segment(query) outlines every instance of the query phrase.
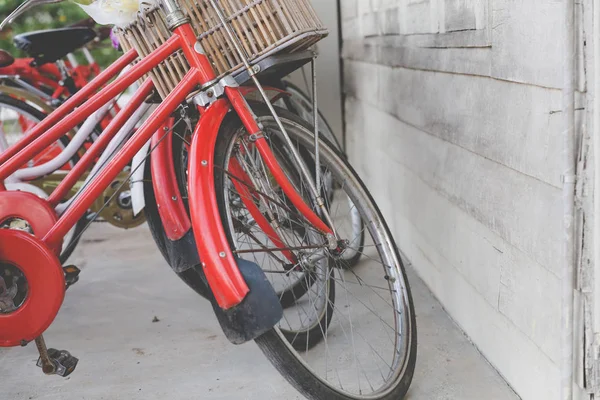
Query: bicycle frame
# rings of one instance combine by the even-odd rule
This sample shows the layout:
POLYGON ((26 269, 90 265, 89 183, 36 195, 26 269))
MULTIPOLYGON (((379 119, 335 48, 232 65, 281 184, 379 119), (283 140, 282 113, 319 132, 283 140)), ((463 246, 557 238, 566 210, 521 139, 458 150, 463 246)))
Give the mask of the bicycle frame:
MULTIPOLYGON (((44 148, 57 140, 178 50, 182 51, 190 66, 188 73, 117 153, 109 164, 100 171, 79 194, 42 239, 49 248, 55 247, 135 155, 156 134, 161 138, 167 135, 159 130, 178 107, 197 89, 214 82, 216 77, 208 58, 195 50, 196 38, 189 22, 175 27, 171 37, 162 45, 113 82, 107 83, 138 57, 136 50, 130 50, 36 126, 28 136, 0 155, 0 182, 3 182, 29 160, 41 152, 44 148)), ((191 222, 207 280, 220 307, 226 310, 240 304, 249 291, 231 250, 220 219, 214 184, 214 148, 218 131, 226 114, 233 109, 239 116, 249 135, 257 138, 254 143, 277 182, 302 215, 324 234, 332 234, 331 230, 302 199, 281 169, 240 89, 230 86, 225 88, 225 96, 208 107, 198 107, 202 117, 195 130, 190 150, 189 183, 191 222)), ((131 102, 122 109, 49 198, 50 204, 57 205, 87 169, 116 133, 143 102, 152 89, 152 82, 148 79, 136 92, 131 102)), ((167 173, 158 169, 157 173, 167 173)))
MULTIPOLYGON (((79 150, 91 136, 97 126, 103 122, 109 115, 113 107, 117 108, 117 99, 113 98, 87 118, 70 140, 68 146, 59 154, 51 160, 43 164, 32 167, 22 168, 17 171, 10 177, 20 181, 35 179, 48 174, 52 173, 68 162, 79 150)), ((137 113, 135 120, 129 121, 125 127, 131 130, 141 119, 144 114, 137 113)), ((6 151, 6 147, 0 142, 0 152, 6 151)))

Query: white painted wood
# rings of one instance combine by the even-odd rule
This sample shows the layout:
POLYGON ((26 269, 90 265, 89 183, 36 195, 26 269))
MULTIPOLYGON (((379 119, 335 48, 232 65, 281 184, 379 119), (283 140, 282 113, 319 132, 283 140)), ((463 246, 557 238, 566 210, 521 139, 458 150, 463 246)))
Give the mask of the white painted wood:
MULTIPOLYGON (((514 323, 510 316, 498 311, 498 307, 485 299, 481 289, 474 285, 472 276, 468 272, 468 268, 477 266, 490 274, 492 269, 486 267, 495 260, 502 264, 493 245, 502 245, 502 240, 496 237, 485 227, 427 186, 412 172, 402 167, 396 167, 379 158, 390 173, 386 180, 395 184, 386 186, 370 185, 378 202, 393 205, 384 208, 393 210, 394 232, 401 248, 415 266, 419 266, 419 273, 455 320, 466 332, 483 353, 524 399, 558 399, 558 393, 554 387, 559 375, 557 366, 524 331, 514 323), (395 187, 397 195, 392 202, 387 192, 389 187, 395 187), (460 255, 462 251, 462 260, 450 260, 456 255, 460 255), (448 252, 447 248, 456 248, 455 253, 448 252), (465 267, 462 263, 472 263, 471 267, 465 267), (479 257, 489 262, 477 262, 479 257), (447 241, 442 247, 439 241, 447 241)), ((536 317, 538 322, 545 321, 545 327, 549 327, 548 336, 557 336, 559 322, 546 312, 536 317)), ((553 295, 551 285, 545 299, 531 295, 528 301, 540 304, 532 306, 536 309, 543 308, 544 301, 553 295)), ((556 358, 558 350, 555 346, 551 351, 556 358)), ((380 175, 380 169, 366 176, 380 175)), ((499 280, 492 281, 493 276, 489 276, 489 285, 499 280)), ((511 266, 510 261, 505 261, 504 265, 511 266)), ((516 264, 515 269, 524 264, 516 264)), ((381 154, 368 154, 373 157, 381 154)))
POLYGON ((557 1, 529 1, 495 0, 493 4, 492 17, 492 35, 493 57, 492 75, 499 78, 556 88, 562 88, 562 68, 563 64, 562 51, 561 29, 557 29, 563 24, 562 12, 564 3, 557 1))
MULTIPOLYGON (((420 146, 435 148, 433 142, 415 143, 422 132, 368 106, 349 100, 347 106, 351 110, 358 110, 349 117, 349 132, 358 129, 363 130, 377 122, 378 129, 368 130, 369 143, 366 147, 360 142, 357 151, 351 153, 353 163, 359 163, 361 171, 366 171, 368 185, 375 194, 383 210, 390 210, 386 217, 393 220, 397 214, 403 214, 416 228, 475 288, 488 303, 506 316, 522 331, 538 344, 547 356, 557 361, 559 353, 559 322, 555 315, 559 312, 559 297, 555 295, 559 290, 560 279, 552 272, 500 235, 455 201, 458 195, 449 197, 440 192, 436 184, 431 184, 432 177, 423 177, 423 167, 415 160, 414 149, 420 146), (419 185, 427 185, 429 191, 436 191, 441 199, 432 204, 421 201, 414 187, 395 175, 396 170, 403 170, 420 179, 419 185), (471 217, 467 221, 459 221, 448 214, 445 207, 449 203, 471 217), (376 164, 368 160, 379 160, 376 164)), ((437 158, 421 153, 424 159, 439 171, 431 176, 440 176, 439 169, 435 166, 437 158)), ((444 149, 448 161, 452 149, 444 149)), ((441 146, 450 147, 451 145, 438 141, 441 146)), ((497 209, 501 199, 495 197, 497 209)), ((404 249, 407 244, 400 242, 400 248, 404 249)), ((451 162, 439 163, 443 167, 451 162)), ((466 154, 458 159, 468 158, 466 154)), ((398 230, 398 224, 391 224, 398 230)), ((479 187, 485 191, 484 184, 479 187)))
POLYGON ((477 3, 471 1, 457 0, 445 0, 445 31, 448 32, 454 31, 475 30, 477 27, 477 3))
POLYGON ((501 81, 493 79, 455 74, 448 74, 400 68, 394 69, 378 65, 345 61, 347 81, 344 88, 348 95, 362 100, 423 131, 520 172, 559 188, 561 171, 556 160, 560 158, 561 150, 560 134, 561 130, 560 122, 561 95, 559 91, 501 81))
MULTIPOLYGON (((343 22, 347 141, 351 159, 371 189, 398 240, 399 246, 451 315, 524 400, 559 398, 560 322, 560 261, 562 248, 561 158, 562 103, 562 2, 549 0, 522 1, 506 0, 358 0, 356 17, 349 11, 343 22)), ((579 90, 586 90, 587 82, 583 40, 592 28, 579 26, 579 90)), ((578 125, 586 124, 587 93, 578 93, 576 99, 578 125)), ((577 5, 578 19, 585 20, 592 1, 584 0, 577 5)), ((584 140, 579 165, 592 163, 584 140)), ((577 373, 577 398, 581 398, 584 381, 582 371, 577 373)), ((584 314, 579 313, 577 338, 582 341, 584 314)), ((579 365, 583 363, 584 345, 576 342, 579 365)), ((590 201, 583 199, 580 205, 587 219, 590 201)), ((589 183, 582 182, 579 192, 590 195, 589 183)), ((589 281, 589 276, 580 275, 579 284, 589 281)), ((586 295, 577 305, 584 307, 586 295)))

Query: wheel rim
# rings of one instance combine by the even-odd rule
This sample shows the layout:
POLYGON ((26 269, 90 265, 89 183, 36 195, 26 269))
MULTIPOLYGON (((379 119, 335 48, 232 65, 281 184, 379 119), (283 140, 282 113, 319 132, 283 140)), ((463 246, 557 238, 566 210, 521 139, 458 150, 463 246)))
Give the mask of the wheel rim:
MULTIPOLYGON (((371 199, 344 163, 342 157, 324 144, 320 158, 325 169, 323 174, 330 173, 337 182, 333 195, 327 202, 334 221, 351 226, 355 218, 347 218, 356 210, 363 221, 368 221, 362 229, 368 238, 363 249, 352 247, 352 240, 348 240, 351 250, 361 254, 363 261, 353 269, 344 268, 344 256, 328 256, 328 266, 336 286, 336 298, 332 313, 325 326, 321 327, 322 340, 306 350, 300 349, 289 342, 289 337, 281 326, 275 329, 290 350, 312 373, 333 390, 355 399, 378 399, 394 390, 403 376, 408 364, 411 341, 412 317, 408 292, 399 257, 392 240, 371 199)), ((314 140, 309 130, 294 121, 284 120, 286 128, 295 142, 312 152, 314 140)), ((272 118, 260 118, 265 132, 271 141, 280 134, 272 118)), ((335 226, 338 231, 352 232, 353 227, 335 226)), ((345 237, 355 238, 351 232, 345 237)))

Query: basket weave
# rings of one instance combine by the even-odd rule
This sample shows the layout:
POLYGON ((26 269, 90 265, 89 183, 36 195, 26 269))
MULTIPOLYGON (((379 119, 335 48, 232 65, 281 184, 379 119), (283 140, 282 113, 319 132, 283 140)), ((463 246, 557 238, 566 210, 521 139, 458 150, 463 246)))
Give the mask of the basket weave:
MULTIPOLYGON (((327 35, 327 31, 319 20, 309 0, 216 0, 229 25, 242 45, 246 57, 252 61, 277 53, 289 53, 306 49, 327 35)), ((180 5, 184 13, 189 17, 193 29, 205 53, 210 60, 218 76, 221 77, 242 67, 242 61, 210 2, 203 0, 180 0, 180 5)), ((134 47, 141 57, 148 55, 166 41, 171 35, 167 27, 163 10, 157 7, 140 11, 140 19, 126 28, 117 30, 121 45, 126 51, 134 47)), ((175 53, 154 69, 150 74, 159 93, 163 98, 172 91, 188 70, 189 66, 181 51, 175 53)))

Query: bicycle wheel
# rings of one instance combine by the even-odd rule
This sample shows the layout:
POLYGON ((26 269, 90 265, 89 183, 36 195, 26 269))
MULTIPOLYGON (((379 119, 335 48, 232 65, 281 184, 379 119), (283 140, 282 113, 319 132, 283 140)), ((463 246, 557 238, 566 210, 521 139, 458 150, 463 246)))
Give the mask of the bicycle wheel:
MULTIPOLYGON (((345 269, 342 254, 330 250, 326 239, 302 218, 284 197, 277 197, 279 192, 266 168, 255 158, 255 166, 251 167, 252 145, 240 123, 233 130, 231 125, 225 125, 217 141, 215 175, 220 210, 226 231, 233 233, 232 248, 239 257, 256 256, 255 262, 272 265, 277 263, 273 254, 282 259, 282 251, 264 238, 269 236, 254 226, 251 231, 258 240, 243 240, 237 239, 245 230, 237 228, 239 211, 234 210, 236 199, 234 182, 244 179, 231 161, 235 160, 262 182, 253 184, 253 198, 258 206, 260 197, 271 199, 261 209, 265 214, 269 206, 279 225, 300 226, 305 235, 300 243, 289 231, 282 235, 287 246, 302 243, 305 250, 295 268, 311 273, 318 273, 335 282, 335 302, 329 301, 323 285, 313 285, 302 298, 297 299, 294 309, 303 308, 294 321, 296 332, 308 333, 308 343, 313 335, 319 339, 303 347, 292 341, 287 330, 289 322, 286 317, 271 331, 256 340, 257 344, 284 376, 301 392, 310 399, 354 399, 397 400, 404 396, 412 380, 416 359, 416 320, 409 287, 398 250, 381 214, 365 187, 341 154, 325 139, 320 146, 320 165, 315 169, 331 176, 334 184, 325 198, 342 246, 351 247, 350 241, 342 241, 353 234, 347 218, 349 198, 365 223, 366 237, 362 261, 352 269, 345 269), (316 320, 319 324, 316 330, 309 325, 316 320), (327 308, 316 303, 327 302, 327 308), (320 318, 321 313, 327 314, 325 319, 320 318)), ((277 110, 295 146, 303 153, 314 154, 314 137, 308 124, 286 110, 277 110)), ((273 118, 263 105, 252 105, 273 150, 279 152, 283 138, 273 118)), ((286 169, 298 191, 308 203, 316 207, 304 181, 287 165, 286 169)), ((280 260, 281 270, 286 261, 280 260)))
MULTIPOLYGON (((45 118, 46 114, 24 102, 4 94, 0 94, 0 134, 9 146, 15 143, 26 135, 28 130, 45 118)), ((87 223, 85 215, 77 223, 66 235, 63 242, 63 247, 59 258, 61 263, 65 263, 74 250, 78 242, 80 235, 87 223)), ((42 164, 49 161, 66 148, 69 143, 69 139, 63 135, 59 140, 48 147, 29 162, 25 167, 30 167, 42 164)), ((79 158, 76 153, 60 170, 68 171, 78 162, 79 158)), ((27 182, 33 184, 37 184, 43 188, 43 177, 35 182, 27 182)))
MULTIPOLYGON (((330 266, 326 258, 310 260, 310 249, 320 246, 321 237, 312 230, 299 215, 293 213, 290 202, 269 174, 265 175, 266 169, 255 148, 251 148, 245 132, 237 118, 233 117, 223 123, 215 152, 215 163, 217 170, 215 177, 217 197, 225 230, 228 234, 233 250, 242 258, 250 259, 262 268, 277 294, 284 309, 283 319, 280 325, 282 333, 294 348, 302 349, 311 348, 321 341, 330 322, 335 301, 335 284, 330 266), (258 217, 273 224, 281 244, 290 250, 264 250, 276 248, 276 238, 262 230, 258 217), (245 172, 247 177, 252 177, 254 185, 240 182, 239 173, 234 170, 233 162, 238 164, 245 172)), ((281 166, 299 190, 301 186, 301 179, 283 143, 274 138, 273 150, 281 166)))
MULTIPOLYGON (((288 81, 283 81, 285 88, 292 96, 283 99, 287 109, 312 125, 314 120, 312 99, 303 91, 299 87, 288 81)), ((365 238, 363 223, 356 209, 349 202, 349 207, 351 211, 348 217, 350 219, 354 234, 349 240, 352 242, 350 248, 345 251, 342 257, 346 262, 344 267, 349 268, 357 264, 360 260, 365 238)), ((343 154, 343 149, 324 115, 319 110, 318 115, 319 132, 334 145, 336 150, 343 154)), ((328 174, 323 174, 324 187, 326 188, 332 184, 331 180, 328 174)), ((330 190, 331 194, 334 191, 330 190)))
MULTIPOLYGON (((275 288, 279 296, 283 308, 289 309, 312 288, 315 292, 317 286, 327 291, 330 303, 334 298, 334 288, 333 281, 321 271, 314 272, 294 271, 290 265, 286 265, 288 276, 284 279, 278 279, 278 275, 283 271, 273 271, 268 265, 259 263, 275 288)), ((192 133, 188 124, 174 124, 173 147, 174 166, 179 187, 185 205, 189 211, 187 189, 188 145, 192 133)), ((318 342, 320 336, 310 329, 318 330, 323 321, 314 321, 307 330, 306 324, 300 327, 290 325, 285 332, 289 336, 292 343, 312 346, 318 342)), ((205 279, 201 275, 200 280, 191 278, 193 271, 185 272, 189 275, 184 280, 198 293, 206 297, 206 292, 199 283, 205 279)), ((290 227, 282 227, 288 234, 294 236, 300 235, 298 226, 294 226, 295 231, 290 227)), ((227 224, 225 228, 230 238, 234 237, 236 227, 227 224)), ((291 164, 284 154, 280 153, 280 163, 285 166, 291 164)), ((160 221, 154 221, 150 224, 158 229, 161 225, 160 221)), ((163 249, 165 243, 160 240, 160 234, 156 243, 163 249)), ((320 320, 321 320, 331 313, 320 312, 320 320)), ((168 262, 173 263, 173 255, 167 255, 168 262)), ((324 300, 321 304, 322 310, 328 305, 324 300)), ((237 197, 232 202, 241 202, 241 198, 237 197)), ((230 129, 228 124, 223 124, 226 131, 230 129)), ((224 154, 222 150, 217 150, 215 154, 224 154)), ((148 207, 152 207, 149 203, 148 207)))

